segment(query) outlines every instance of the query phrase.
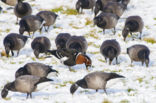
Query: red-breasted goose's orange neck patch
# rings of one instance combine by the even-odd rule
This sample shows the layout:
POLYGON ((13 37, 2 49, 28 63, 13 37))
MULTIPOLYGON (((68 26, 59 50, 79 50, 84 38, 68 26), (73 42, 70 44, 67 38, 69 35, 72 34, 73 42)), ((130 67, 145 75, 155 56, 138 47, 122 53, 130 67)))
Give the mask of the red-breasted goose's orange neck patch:
POLYGON ((76 58, 76 64, 82 64, 86 62, 86 60, 85 56, 81 55, 83 54, 78 54, 76 58))

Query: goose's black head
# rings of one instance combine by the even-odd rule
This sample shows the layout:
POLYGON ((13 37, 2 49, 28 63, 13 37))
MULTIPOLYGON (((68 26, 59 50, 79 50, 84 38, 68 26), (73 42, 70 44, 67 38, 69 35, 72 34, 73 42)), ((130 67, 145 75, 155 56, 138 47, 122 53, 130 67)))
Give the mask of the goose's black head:
POLYGON ((8 83, 6 84, 1 92, 1 94, 2 98, 6 98, 6 97, 8 94, 9 90, 10 90, 14 91, 15 89, 14 82, 10 82, 12 83, 8 83))
POLYGON ((94 25, 98 25, 97 26, 102 28, 106 26, 106 21, 102 19, 103 18, 98 16, 94 18, 94 25))
POLYGON ((16 71, 15 75, 15 79, 16 78, 23 75, 28 75, 29 74, 25 66, 20 68, 16 71))
POLYGON ((19 32, 21 34, 22 34, 26 31, 29 31, 29 27, 26 21, 27 20, 20 20, 19 25, 20 25, 19 32))
POLYGON ((62 39, 59 39, 56 43, 56 45, 57 49, 61 49, 66 47, 66 40, 62 39))
POLYGON ((98 16, 94 18, 94 25, 95 25, 99 24, 102 20, 102 18, 98 16))
POLYGON ((70 49, 74 49, 78 51, 78 52, 82 52, 82 47, 80 43, 78 42, 74 42, 70 44, 69 47, 70 49))
POLYGON ((107 47, 103 49, 103 54, 107 57, 108 57, 110 61, 109 64, 111 64, 111 63, 114 58, 115 56, 116 58, 117 51, 114 47, 110 46, 107 47))
POLYGON ((122 35, 124 39, 125 42, 127 35, 128 37, 129 31, 129 29, 126 25, 122 31, 122 35))
POLYGON ((0 12, 1 12, 3 8, 1 6, 0 8, 0 12))
POLYGON ((9 53, 11 49, 11 45, 10 42, 6 42, 5 44, 4 42, 5 50, 5 51, 7 55, 7 57, 9 57, 9 53))
POLYGON ((79 86, 83 88, 88 88, 87 83, 85 80, 86 79, 83 79, 79 80, 70 87, 70 93, 73 94, 74 94, 76 90, 77 90, 79 86))
POLYGON ((42 53, 46 52, 46 48, 45 47, 42 43, 38 42, 36 43, 34 43, 33 46, 34 56, 35 54, 36 58, 38 58, 40 53, 42 53))

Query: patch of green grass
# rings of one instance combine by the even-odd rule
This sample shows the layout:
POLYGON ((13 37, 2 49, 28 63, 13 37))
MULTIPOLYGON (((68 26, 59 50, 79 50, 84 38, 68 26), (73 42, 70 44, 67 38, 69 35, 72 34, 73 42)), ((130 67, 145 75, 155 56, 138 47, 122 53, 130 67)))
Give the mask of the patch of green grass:
POLYGON ((97 45, 97 44, 93 42, 89 42, 88 45, 88 46, 92 46, 96 48, 100 48, 100 45, 97 45))
POLYGON ((144 38, 143 40, 147 42, 152 44, 156 43, 156 40, 153 38, 144 38))
POLYGON ((88 18, 86 18, 86 22, 85 25, 89 25, 92 24, 92 20, 88 18))
POLYGON ((76 70, 72 69, 70 69, 70 72, 78 72, 76 70))
POLYGON ((38 60, 43 61, 47 58, 44 57, 39 57, 38 60))
POLYGON ((53 12, 60 12, 67 15, 77 15, 78 13, 75 9, 67 8, 66 6, 65 10, 61 5, 60 7, 52 9, 50 10, 53 12))
POLYGON ((16 64, 16 62, 11 61, 10 64, 16 64))
POLYGON ((61 84, 58 86, 63 87, 67 86, 65 85, 67 84, 61 84))
POLYGON ((87 53, 94 54, 99 54, 99 51, 91 51, 93 52, 89 52, 87 53))
POLYGON ((53 64, 57 64, 58 62, 54 59, 50 62, 53 64))
POLYGON ((34 61, 36 61, 36 58, 34 57, 30 58, 34 61))
POLYGON ((9 97, 5 97, 7 98, 2 98, 7 101, 8 101, 12 99, 9 97))
POLYGON ((107 99, 105 99, 101 102, 104 103, 113 103, 107 99))
POLYGON ((57 28, 55 24, 53 27, 53 28, 57 28))
POLYGON ((126 100, 121 100, 120 103, 131 103, 129 101, 125 99, 126 100))
POLYGON ((152 80, 156 77, 154 77, 152 75, 151 80, 152 80))
POLYGON ((129 63, 128 67, 134 67, 134 65, 130 64, 129 63))
POLYGON ((45 97, 44 96, 43 100, 49 100, 49 98, 45 97))
POLYGON ((69 84, 67 83, 72 84, 75 82, 71 81, 66 81, 62 83, 65 84, 69 84))
POLYGON ((80 91, 80 93, 89 93, 89 90, 82 90, 84 91, 80 91))
POLYGON ((75 29, 82 29, 84 27, 78 27, 71 23, 68 25, 75 29))
POLYGON ((67 10, 65 10, 64 9, 63 14, 72 15, 77 15, 78 13, 75 9, 67 8, 67 10))
POLYGON ((150 27, 146 25, 145 27, 146 29, 150 29, 150 27))
POLYGON ((35 7, 37 5, 35 4, 31 4, 32 7, 35 7))
POLYGON ((98 59, 99 61, 104 63, 107 62, 103 59, 98 59))
POLYGON ((98 45, 94 43, 93 46, 93 47, 98 48, 100 48, 100 45, 98 45))
POLYGON ((24 63, 24 61, 19 61, 19 65, 20 64, 24 63))
POLYGON ((143 78, 139 77, 141 78, 137 78, 137 79, 139 82, 140 83, 144 82, 143 81, 143 78))
POLYGON ((3 11, 3 13, 8 13, 8 11, 3 11))
POLYGON ((88 46, 90 46, 94 44, 94 42, 88 42, 88 46))
POLYGON ((57 8, 51 9, 52 12, 59 12, 63 11, 63 7, 62 6, 57 8))
POLYGON ((8 33, 12 30, 10 29, 9 29, 4 30, 8 33))
POLYGON ((135 91, 134 89, 130 88, 127 89, 128 92, 135 91))
POLYGON ((97 36, 94 30, 91 30, 93 31, 89 31, 91 32, 84 35, 86 38, 90 37, 95 39, 99 39, 98 34, 97 36))
POLYGON ((118 34, 119 37, 121 37, 121 34, 118 34))
MULTIPOLYGON (((60 87, 64 87, 68 84, 73 84, 75 82, 71 81, 66 81, 61 84, 56 84, 59 85, 60 87)), ((55 88, 59 88, 57 85, 55 88)))
POLYGON ((102 30, 98 30, 100 31, 96 31, 99 33, 104 32, 102 30))
POLYGON ((112 72, 122 72, 122 70, 120 69, 118 70, 112 70, 112 72))
POLYGON ((54 88, 58 89, 60 87, 57 86, 54 88))

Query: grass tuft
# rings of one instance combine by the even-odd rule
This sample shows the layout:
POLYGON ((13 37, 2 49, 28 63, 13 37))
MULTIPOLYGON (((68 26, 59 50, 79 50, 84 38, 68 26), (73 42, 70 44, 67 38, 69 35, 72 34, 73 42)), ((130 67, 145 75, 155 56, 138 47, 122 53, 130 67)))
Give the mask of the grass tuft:
POLYGON ((105 98, 103 102, 102 100, 102 103, 112 103, 112 102, 106 99, 105 98))
POLYGON ((147 24, 145 27, 146 29, 150 29, 150 28, 147 24))
POLYGON ((6 29, 6 31, 8 34, 11 30, 12 29, 6 29))
POLYGON ((143 82, 143 78, 138 78, 136 79, 140 82, 138 83, 141 83, 143 82))
POLYGON ((51 9, 52 12, 59 12, 63 11, 63 7, 62 6, 57 8, 51 9))
POLYGON ((64 9, 61 5, 60 7, 52 9, 50 10, 53 12, 60 12, 67 15, 77 15, 79 13, 74 9, 72 9, 67 7, 64 9))
POLYGON ((91 20, 88 18, 86 18, 86 23, 85 24, 86 26, 92 24, 92 20, 91 20))
POLYGON ((99 51, 90 51, 87 53, 94 54, 99 54, 99 51))
POLYGON ((126 100, 121 100, 120 103, 131 103, 129 101, 125 99, 126 100))
POLYGON ((67 8, 67 10, 65 10, 64 9, 63 14, 72 15, 77 15, 78 13, 75 9, 67 8))
POLYGON ((104 63, 107 62, 103 59, 99 59, 97 60, 104 63))
POLYGON ((90 32, 84 35, 86 38, 90 37, 95 39, 99 39, 98 35, 96 34, 96 30, 91 30, 90 32))
POLYGON ((144 38, 143 40, 147 42, 147 43, 151 43, 152 44, 156 43, 156 40, 153 38, 144 38))
POLYGON ((128 92, 135 91, 134 89, 130 88, 127 89, 128 92))

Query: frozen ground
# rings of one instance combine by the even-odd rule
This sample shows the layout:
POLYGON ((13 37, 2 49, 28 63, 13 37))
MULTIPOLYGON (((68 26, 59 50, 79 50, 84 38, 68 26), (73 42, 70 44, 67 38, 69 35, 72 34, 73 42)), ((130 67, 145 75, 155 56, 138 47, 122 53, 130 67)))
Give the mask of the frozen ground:
MULTIPOLYGON (((58 103, 156 103, 156 62, 156 44, 149 43, 144 40, 146 38, 156 40, 156 16, 155 7, 156 3, 155 0, 131 0, 130 4, 128 5, 128 9, 121 18, 118 23, 117 27, 117 31, 116 36, 112 34, 111 30, 107 30, 105 35, 102 34, 102 30, 93 25, 92 20, 94 16, 90 10, 84 10, 84 13, 79 15, 67 15, 66 13, 58 12, 59 16, 54 26, 51 27, 49 32, 47 33, 43 31, 41 35, 37 31, 34 36, 46 36, 50 39, 52 44, 51 49, 55 49, 56 47, 54 41, 58 33, 65 32, 71 33, 73 35, 84 35, 87 40, 89 45, 87 53, 91 58, 93 62, 93 67, 87 72, 84 65, 80 65, 72 67, 75 71, 70 72, 67 67, 63 65, 54 57, 50 58, 43 58, 44 56, 40 59, 35 58, 30 45, 32 40, 33 39, 29 39, 25 47, 20 51, 20 55, 18 57, 14 56, 14 57, 7 58, 3 56, 0 57, 0 92, 6 83, 15 80, 14 75, 16 70, 20 67, 24 65, 29 62, 39 62, 47 64, 52 65, 54 69, 58 70, 60 74, 57 78, 53 73, 48 76, 56 81, 51 83, 47 83, 39 85, 38 91, 33 93, 33 99, 26 99, 26 94, 16 92, 9 92, 8 98, 5 100, 0 97, 0 103, 58 103), (108 96, 102 90, 96 93, 95 90, 86 90, 79 88, 73 96, 70 94, 69 89, 72 83, 79 79, 83 78, 86 74, 95 71, 115 72, 125 76, 125 79, 117 79, 109 81, 107 85, 108 96), (143 40, 139 40, 137 35, 133 35, 136 39, 132 41, 131 37, 128 37, 125 43, 121 35, 121 31, 124 25, 125 18, 131 15, 139 15, 143 18, 145 25, 143 32, 143 40), (134 62, 132 67, 130 64, 130 60, 126 52, 126 48, 134 44, 144 44, 148 46, 151 50, 150 59, 150 64, 148 68, 140 65, 142 64, 138 62, 134 62), (113 65, 109 66, 105 61, 103 56, 99 52, 99 48, 103 41, 109 39, 117 39, 121 46, 122 51, 119 57, 119 64, 115 65, 117 63, 113 60, 113 65)), ((4 4, 0 2, 5 12, 0 14, 0 52, 4 51, 3 42, 4 37, 9 33, 18 32, 19 26, 15 25, 16 19, 14 15, 13 10, 5 10, 9 7, 4 4)), ((37 0, 33 1, 29 0, 29 2, 33 7, 33 14, 35 14, 41 10, 49 10, 62 7, 66 12, 68 7, 74 9, 76 0, 37 0)), ((27 33, 24 34, 27 35, 27 33)))

